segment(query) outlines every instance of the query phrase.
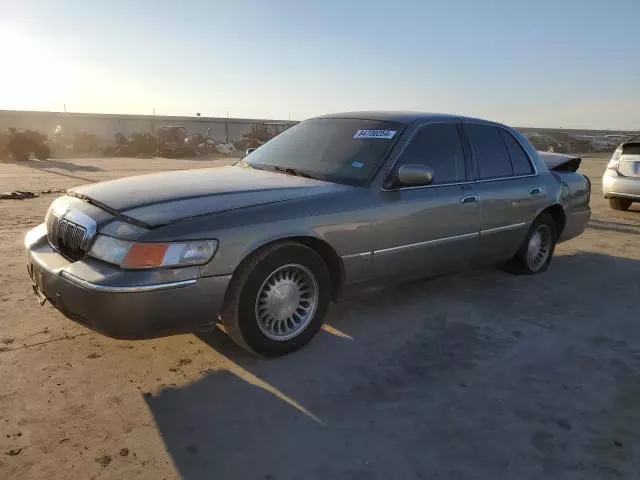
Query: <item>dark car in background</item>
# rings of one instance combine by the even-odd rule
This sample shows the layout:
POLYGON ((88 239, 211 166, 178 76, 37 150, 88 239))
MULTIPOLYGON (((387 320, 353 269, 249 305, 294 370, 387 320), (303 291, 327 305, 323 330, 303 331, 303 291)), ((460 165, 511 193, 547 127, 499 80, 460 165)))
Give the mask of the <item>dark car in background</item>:
POLYGON ((187 140, 189 134, 187 130, 184 126, 161 126, 157 132, 157 154, 164 157, 171 158, 195 157, 197 153, 197 145, 190 144, 187 140))
POLYGON ((36 130, 10 128, 5 131, 0 131, 0 160, 11 157, 15 161, 28 161, 32 154, 39 160, 45 160, 51 157, 51 149, 49 145, 47 135, 36 130))

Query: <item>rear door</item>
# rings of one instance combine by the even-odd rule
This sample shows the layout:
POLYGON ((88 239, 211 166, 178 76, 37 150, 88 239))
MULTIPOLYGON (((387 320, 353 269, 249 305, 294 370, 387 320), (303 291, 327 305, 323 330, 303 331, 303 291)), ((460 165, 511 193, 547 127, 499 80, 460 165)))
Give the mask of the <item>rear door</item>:
POLYGON ((428 186, 391 188, 384 185, 378 195, 380 200, 376 212, 377 220, 374 225, 374 266, 378 277, 405 276, 422 277, 457 269, 466 264, 474 255, 474 248, 479 230, 480 206, 472 179, 470 155, 466 155, 460 136, 461 130, 459 121, 453 119, 449 122, 429 123, 418 127, 402 152, 387 178, 394 178, 401 165, 416 164, 428 166, 434 170, 434 182, 428 186))
POLYGON ((495 125, 479 123, 464 123, 464 129, 474 157, 477 174, 477 188, 481 203, 481 223, 478 247, 484 260, 507 258, 514 254, 523 240, 537 211, 546 204, 547 193, 543 184, 539 179, 533 163, 517 139, 507 130, 495 125))

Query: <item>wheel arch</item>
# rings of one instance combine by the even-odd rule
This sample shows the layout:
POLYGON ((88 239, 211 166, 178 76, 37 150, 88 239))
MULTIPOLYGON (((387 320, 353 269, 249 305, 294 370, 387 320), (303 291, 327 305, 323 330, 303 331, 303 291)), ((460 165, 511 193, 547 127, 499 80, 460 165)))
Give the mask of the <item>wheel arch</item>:
POLYGON ((292 235, 269 240, 256 246, 245 255, 234 272, 234 276, 238 272, 257 255, 264 250, 271 248, 275 245, 282 243, 294 242, 305 246, 315 251, 323 260, 328 268, 331 280, 331 299, 334 300, 338 298, 341 292, 345 277, 345 270, 342 260, 335 250, 326 240, 310 235, 292 235))
POLYGON ((545 213, 549 214, 553 219, 556 225, 557 229, 556 235, 559 239, 566 225, 566 214, 564 209, 562 205, 558 204, 554 204, 544 209, 538 214, 536 218, 545 213))

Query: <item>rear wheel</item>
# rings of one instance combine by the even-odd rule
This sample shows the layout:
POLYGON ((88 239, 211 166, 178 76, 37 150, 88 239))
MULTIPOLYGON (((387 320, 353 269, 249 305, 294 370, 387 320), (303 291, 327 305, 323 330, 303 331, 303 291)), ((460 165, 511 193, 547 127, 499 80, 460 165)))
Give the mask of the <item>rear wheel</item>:
POLYGON ((510 261, 506 264, 505 268, 508 272, 516 274, 533 274, 540 273, 546 270, 553 256, 557 239, 557 235, 556 226, 552 216, 547 213, 542 213, 534 222, 518 251, 510 261))
POLYGON ((201 155, 205 155, 209 153, 208 145, 204 144, 206 143, 202 143, 197 146, 197 153, 201 155))
POLYGON ((42 160, 42 161, 46 160, 51 157, 51 152, 48 146, 44 145, 39 147, 34 151, 34 154, 38 160, 42 160))
POLYGON ((16 161, 25 161, 29 160, 30 154, 31 153, 27 150, 19 148, 13 148, 11 151, 12 156, 15 162, 16 161))
POLYGON ((322 258, 311 248, 292 242, 285 242, 268 247, 256 254, 240 267, 230 285, 221 318, 227 332, 234 341, 245 349, 267 357, 273 357, 285 355, 301 348, 309 342, 321 326, 330 302, 331 282, 328 269, 322 258))
POLYGON ((624 211, 628 210, 632 203, 632 200, 621 198, 610 198, 609 201, 610 207, 615 210, 624 211))

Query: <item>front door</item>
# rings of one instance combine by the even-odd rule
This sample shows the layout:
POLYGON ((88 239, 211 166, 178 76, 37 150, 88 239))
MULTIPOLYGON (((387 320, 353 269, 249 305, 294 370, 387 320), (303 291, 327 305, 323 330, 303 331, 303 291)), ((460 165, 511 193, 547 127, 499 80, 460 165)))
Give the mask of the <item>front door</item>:
POLYGON ((407 276, 412 277, 428 276, 455 270, 465 265, 473 258, 480 223, 480 201, 474 184, 469 178, 466 158, 460 138, 457 121, 446 123, 432 123, 421 126, 414 134, 391 171, 389 178, 395 178, 397 171, 402 165, 417 164, 428 166, 434 171, 434 180, 429 186, 391 188, 387 181, 379 193, 380 201, 374 225, 374 248, 373 257, 376 276, 383 277, 407 276))

